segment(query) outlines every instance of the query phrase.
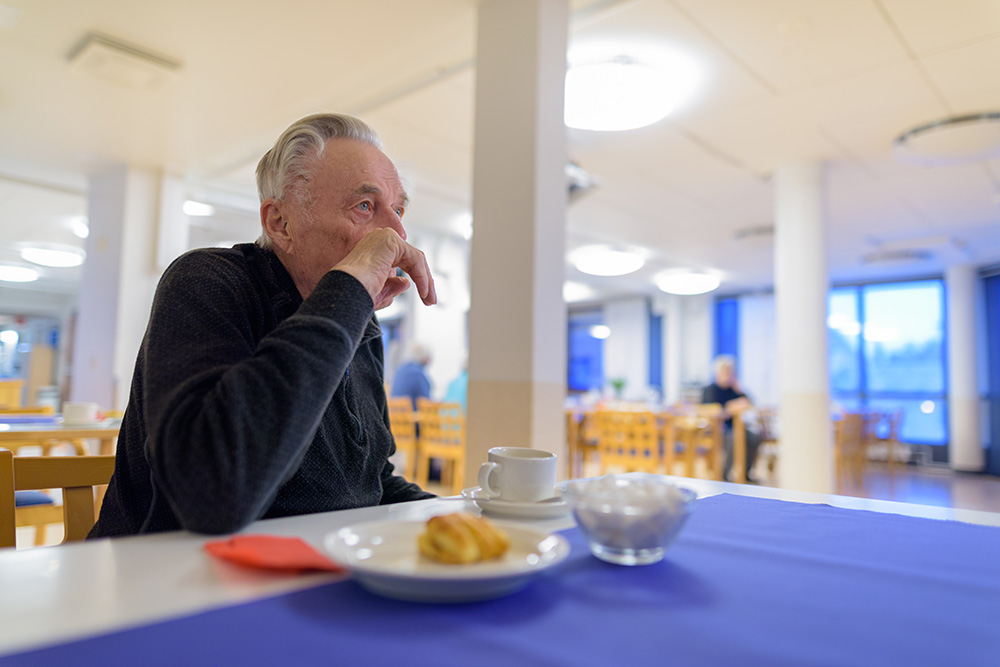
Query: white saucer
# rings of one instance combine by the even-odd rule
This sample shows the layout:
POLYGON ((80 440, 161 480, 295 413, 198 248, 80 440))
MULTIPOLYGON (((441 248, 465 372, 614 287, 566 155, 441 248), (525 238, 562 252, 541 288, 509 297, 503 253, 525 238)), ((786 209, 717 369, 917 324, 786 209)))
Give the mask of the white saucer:
POLYGON ((468 488, 462 491, 462 497, 473 502, 481 508, 484 513, 497 516, 520 519, 551 519, 560 517, 570 512, 570 507, 567 501, 560 496, 532 503, 507 501, 488 497, 483 494, 482 488, 477 486, 468 488))

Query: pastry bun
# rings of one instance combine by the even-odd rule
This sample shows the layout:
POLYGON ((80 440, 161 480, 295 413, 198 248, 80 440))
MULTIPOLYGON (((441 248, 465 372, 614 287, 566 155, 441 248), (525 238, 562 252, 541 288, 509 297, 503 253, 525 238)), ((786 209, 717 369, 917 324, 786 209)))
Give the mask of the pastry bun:
POLYGON ((418 536, 418 546, 421 554, 436 561, 451 564, 466 564, 499 558, 506 552, 510 544, 509 536, 487 519, 464 513, 455 513, 446 515, 435 516, 428 520, 426 530, 418 536))

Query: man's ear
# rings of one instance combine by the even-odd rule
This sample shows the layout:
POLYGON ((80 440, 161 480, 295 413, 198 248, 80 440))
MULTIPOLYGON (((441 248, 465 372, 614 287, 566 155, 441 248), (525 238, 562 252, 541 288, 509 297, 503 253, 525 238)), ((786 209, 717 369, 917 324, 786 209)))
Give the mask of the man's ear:
POLYGON ((271 240, 274 246, 286 253, 290 253, 292 246, 292 237, 287 220, 284 215, 282 202, 273 198, 268 198, 261 203, 260 214, 263 231, 271 240))

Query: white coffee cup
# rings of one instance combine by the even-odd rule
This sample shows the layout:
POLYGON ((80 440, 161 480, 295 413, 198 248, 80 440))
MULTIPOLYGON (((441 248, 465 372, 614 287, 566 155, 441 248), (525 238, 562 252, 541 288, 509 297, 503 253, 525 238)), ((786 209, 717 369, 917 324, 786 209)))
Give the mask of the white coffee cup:
POLYGON ((64 402, 62 411, 63 421, 68 424, 85 424, 97 422, 98 404, 86 402, 64 402))
POLYGON ((547 451, 530 448, 508 447, 495 447, 488 451, 489 461, 481 466, 479 473, 478 480, 483 493, 486 497, 515 502, 537 502, 555 496, 556 466, 556 455, 547 451))

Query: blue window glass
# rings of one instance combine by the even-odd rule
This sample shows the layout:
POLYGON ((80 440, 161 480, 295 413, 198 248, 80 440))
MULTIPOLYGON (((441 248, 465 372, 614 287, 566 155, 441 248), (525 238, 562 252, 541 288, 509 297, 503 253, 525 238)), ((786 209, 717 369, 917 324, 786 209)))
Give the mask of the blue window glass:
POLYGON ((568 320, 568 387, 570 391, 583 392, 602 389, 604 383, 603 360, 603 339, 595 336, 595 327, 603 326, 603 313, 599 311, 570 312, 568 320))
POLYGON ((731 355, 738 358, 739 346, 739 302, 737 298, 721 298, 716 301, 715 334, 715 355, 731 355))
POLYGON ((649 385, 656 388, 662 393, 663 382, 662 377, 663 364, 662 363, 662 326, 663 316, 650 312, 649 317, 649 385))
POLYGON ((986 460, 986 471, 992 474, 1000 476, 1000 274, 986 278, 984 282, 986 299, 988 384, 989 389, 988 402, 988 418, 990 426, 989 444, 986 460))
POLYGON ((831 388, 835 395, 841 393, 858 393, 861 388, 859 345, 861 329, 858 310, 859 302, 856 288, 840 288, 831 291, 828 300, 829 351, 831 388))

